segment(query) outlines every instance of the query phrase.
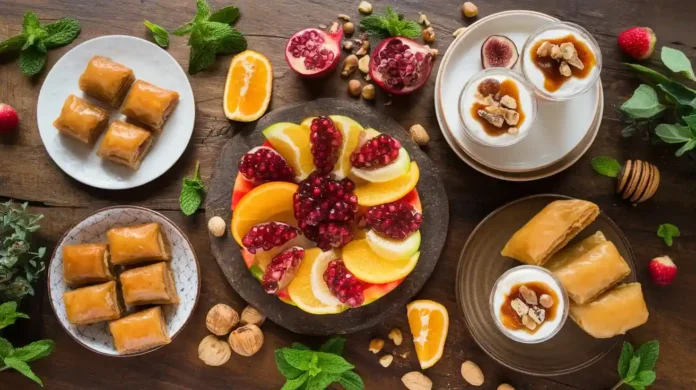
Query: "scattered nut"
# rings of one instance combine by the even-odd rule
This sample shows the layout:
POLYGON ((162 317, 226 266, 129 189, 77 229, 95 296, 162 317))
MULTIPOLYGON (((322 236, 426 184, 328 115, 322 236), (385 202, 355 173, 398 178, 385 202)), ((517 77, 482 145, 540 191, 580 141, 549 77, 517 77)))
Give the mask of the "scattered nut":
POLYGON ((524 285, 523 285, 519 288, 519 292, 522 297, 527 304, 532 305, 537 305, 538 303, 537 296, 535 292, 524 285))
POLYGON ((374 338, 376 339, 372 339, 369 345, 369 351, 375 354, 379 353, 383 347, 384 345, 384 340, 382 339, 374 338))
POLYGON ((394 358, 393 355, 383 355, 379 360, 380 365, 381 365, 386 368, 390 366, 393 361, 394 358))
POLYGON ((226 223, 222 218, 218 216, 213 216, 208 222, 208 231, 216 237, 222 237, 225 233, 226 227, 226 223))
POLYGON ((549 41, 544 41, 539 47, 537 50, 537 56, 540 57, 545 57, 549 56, 551 52, 552 45, 549 41))
POLYGON ((511 127, 508 129, 508 133, 512 135, 517 135, 519 133, 519 129, 516 127, 511 127))
POLYGON ((429 43, 433 43, 435 40, 435 33, 433 27, 428 27, 422 31, 422 37, 424 42, 429 43))
POLYGON ((498 116, 504 116, 506 112, 506 109, 505 109, 496 104, 485 107, 485 111, 491 114, 498 116))
POLYGON ((528 313, 528 315, 532 320, 538 324, 540 324, 544 322, 545 318, 545 309, 538 307, 531 307, 528 313))
POLYGON ((456 38, 457 37, 467 30, 467 27, 461 27, 454 31, 455 32, 451 35, 456 38))
POLYGON ((533 330, 536 329, 537 325, 537 323, 532 319, 531 319, 529 315, 525 315, 523 316, 522 317, 522 322, 529 330, 533 330))
POLYGON ((464 379, 468 383, 473 386, 481 386, 484 382, 484 376, 479 366, 471 361, 465 361, 461 367, 461 374, 464 379))
POLYGON ((352 35, 355 31, 355 25, 351 22, 345 22, 343 26, 344 33, 348 35, 352 35))
POLYGON ((402 377, 402 381, 406 388, 410 390, 432 390, 432 381, 422 373, 417 371, 413 371, 406 374, 402 377))
POLYGON ((362 88, 361 84, 359 80, 354 79, 349 81, 348 86, 348 92, 350 96, 355 97, 359 97, 361 93, 361 88, 362 88))
POLYGON ((500 100, 500 104, 508 108, 513 110, 517 109, 517 104, 516 100, 508 95, 504 95, 500 100))
POLYGON ((361 41, 361 46, 355 54, 359 57, 365 56, 369 53, 370 45, 370 44, 369 40, 365 39, 361 41))
POLYGON ((430 140, 429 136, 423 126, 419 124, 414 124, 409 128, 409 133, 413 141, 417 143, 418 145, 423 146, 427 144, 430 140))
POLYGON ((345 22, 350 22, 351 20, 350 16, 349 16, 345 14, 339 14, 337 18, 345 22))
POLYGON ((369 72, 370 57, 368 56, 364 56, 359 60, 358 65, 358 67, 360 71, 364 74, 368 74, 369 72))
POLYGON ((363 87, 362 92, 362 98, 366 100, 373 100, 375 97, 375 89, 374 85, 370 84, 367 84, 363 87))
POLYGON ((504 383, 497 387, 497 390, 515 390, 511 385, 504 383))
POLYGON ((343 49, 350 52, 353 48, 354 47, 354 43, 351 41, 346 41, 343 45, 343 49))
POLYGON ((406 352, 401 353, 399 356, 404 359, 407 359, 410 355, 409 351, 404 351, 406 352))
POLYGON ((223 336, 230 332, 235 325, 239 322, 239 315, 234 309, 227 305, 220 303, 222 304, 217 304, 210 309, 206 317, 206 328, 212 333, 219 336, 223 336))
POLYGON ((358 8, 359 12, 365 15, 368 15, 372 13, 373 9, 372 4, 366 1, 362 1, 359 5, 358 8))
POLYGON ((462 6, 462 11, 465 17, 470 18, 476 17, 478 13, 478 9, 476 5, 471 2, 465 2, 462 6))
POLYGON ((396 346, 400 346, 402 344, 403 338, 401 331, 397 328, 394 328, 389 332, 388 337, 396 346))
POLYGON ((520 115, 517 111, 504 109, 505 111, 503 115, 505 120, 508 125, 513 126, 517 125, 519 121, 520 115))
POLYGON ((514 311, 521 317, 527 314, 529 310, 529 307, 523 302, 518 297, 511 302, 511 306, 514 311))
POLYGON ((426 27, 430 27, 431 25, 431 24, 427 17, 424 13, 420 12, 419 13, 419 23, 424 26, 426 27))
POLYGON ((233 351, 242 356, 252 356, 260 350, 264 341, 264 337, 262 332, 258 326, 252 324, 248 324, 234 330, 230 335, 228 341, 233 351))
POLYGON ((561 61, 559 68, 559 72, 562 73, 560 74, 566 77, 570 77, 572 75, 572 71, 566 61, 561 61))
POLYGON ((344 61, 342 69, 341 76, 345 78, 349 77, 357 68, 358 64, 358 57, 355 55, 349 55, 344 61))
POLYGON ((554 303, 553 299, 550 295, 546 294, 542 294, 539 299, 539 303, 545 308, 547 308, 547 309, 552 307, 554 303))
POLYGON ((242 325, 252 324, 260 327, 264 322, 266 318, 258 309, 252 306, 247 306, 242 312, 240 322, 241 326, 242 325))
MULTIPOLYGON (((479 116, 483 118, 496 127, 501 128, 504 122, 504 117, 501 115, 497 115, 490 113, 485 110, 478 110, 477 113, 479 116)), ((491 107, 490 105, 489 107, 485 107, 487 108, 491 107)))
POLYGON ((225 341, 219 340, 215 335, 207 335, 200 343, 198 349, 198 356, 206 365, 213 366, 219 366, 225 364, 230 359, 231 355, 230 346, 225 341))
POLYGON ((577 56, 577 52, 572 42, 561 43, 560 48, 563 59, 568 60, 573 57, 577 56))

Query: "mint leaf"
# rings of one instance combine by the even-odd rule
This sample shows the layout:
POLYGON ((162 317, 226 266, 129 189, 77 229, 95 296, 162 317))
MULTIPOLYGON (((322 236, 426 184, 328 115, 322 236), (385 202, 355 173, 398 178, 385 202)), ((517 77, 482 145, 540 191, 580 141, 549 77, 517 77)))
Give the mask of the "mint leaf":
POLYGON ((656 373, 653 371, 647 370, 649 371, 642 371, 637 374, 634 380, 626 384, 632 387, 636 388, 637 387, 645 387, 653 384, 656 378, 656 373))
POLYGON ((690 114, 692 115, 682 116, 683 123, 684 122, 692 131, 696 138, 696 114, 690 114))
POLYGON ((629 343, 624 341, 621 354, 618 363, 618 371, 620 378, 625 379, 628 372, 629 368, 630 361, 634 354, 633 346, 629 343))
POLYGON ((591 165, 594 170, 598 173, 605 176, 616 178, 621 171, 621 167, 620 163, 616 160, 612 158, 604 156, 599 156, 591 159, 591 165))
POLYGON ((0 338, 0 360, 2 360, 10 355, 13 350, 13 347, 11 343, 5 339, 4 338, 0 338))
POLYGON ((372 35, 382 39, 392 36, 401 36, 413 39, 418 38, 421 34, 421 29, 418 23, 404 19, 403 16, 394 11, 390 6, 385 7, 385 16, 373 15, 367 16, 361 20, 360 25, 361 30, 365 31, 368 35, 372 35))
POLYGON ((14 369, 29 378, 43 387, 43 384, 39 378, 35 375, 31 369, 28 364, 23 361, 12 357, 8 357, 3 360, 6 366, 14 369))
POLYGON ((0 305, 0 330, 8 326, 14 324, 17 319, 22 318, 27 319, 30 317, 23 313, 16 312, 17 304, 14 300, 0 305))
POLYGON ((295 342, 291 344, 291 346, 292 348, 298 350, 311 350, 309 347, 303 344, 296 342, 295 342))
POLYGON ((228 6, 220 9, 216 11, 209 16, 208 21, 228 24, 232 24, 240 17, 240 12, 238 8, 234 6, 228 6))
POLYGON ((656 116, 663 112, 666 108, 664 105, 660 104, 658 96, 655 90, 650 86, 642 83, 635 91, 632 97, 623 104, 619 109, 633 119, 648 119, 656 116))
POLYGON ((286 361, 281 351, 282 350, 275 350, 274 356, 275 354, 276 365, 279 372, 287 379, 295 379, 299 377, 303 374, 303 371, 292 366, 286 361))
POLYGON ((189 216, 196 212, 202 202, 203 183, 200 178, 199 171, 200 163, 197 162, 193 179, 187 178, 183 179, 183 184, 180 196, 180 208, 185 215, 189 216))
POLYGON ((695 138, 688 127, 678 124, 670 124, 662 123, 655 128, 655 132, 663 142, 671 144, 688 142, 695 138))
POLYGON ((1 42, 0 43, 0 54, 11 52, 19 51, 27 41, 27 37, 26 34, 21 34, 9 38, 1 42))
POLYGON ((339 380, 340 375, 322 372, 317 375, 312 377, 311 374, 307 384, 306 390, 323 390, 327 389, 329 385, 339 380))
POLYGON ((47 356, 53 351, 55 344, 52 340, 41 340, 32 343, 26 346, 14 349, 10 354, 10 357, 16 358, 25 362, 29 362, 34 361, 47 356))
MULTIPOLYGON (((674 237, 680 237, 680 231, 678 227, 672 224, 667 223, 659 225, 657 232, 658 236, 664 239, 665 243, 670 247, 672 246, 674 237)), ((657 353, 659 353, 659 347, 658 345, 657 353)), ((654 348, 653 346, 649 348, 654 348)), ((657 358, 655 355, 655 359, 657 358)))
POLYGON ((31 76, 38 74, 44 68, 46 60, 47 54, 35 46, 31 46, 25 50, 21 51, 19 63, 21 71, 26 75, 31 76))
POLYGON ((661 57, 663 64, 673 72, 681 74, 691 80, 696 80, 690 61, 684 53, 679 50, 668 47, 663 47, 661 53, 661 57))
POLYGON ((190 33, 193 27, 193 23, 189 22, 180 27, 171 33, 175 35, 180 36, 184 36, 189 33, 190 33))
POLYGON ((333 354, 341 356, 346 342, 346 339, 342 337, 332 337, 320 347, 319 351, 333 354))
POLYGON ((39 20, 37 16, 34 12, 28 12, 24 14, 23 25, 23 33, 29 36, 33 36, 39 39, 45 38, 48 34, 46 30, 42 28, 39 20))
POLYGON ((167 48, 169 44, 169 35, 166 29, 158 25, 145 20, 144 24, 152 33, 153 37, 155 41, 160 47, 167 48))
POLYGON ((206 0, 197 0, 196 3, 197 12, 192 22, 194 24, 203 21, 207 20, 211 12, 210 7, 206 0))
POLYGON ((656 84, 662 84, 672 82, 669 78, 658 72, 642 65, 627 63, 623 63, 636 72, 649 82, 656 84))
POLYGON ((238 31, 234 29, 231 29, 231 32, 225 36, 220 40, 216 49, 216 54, 231 54, 238 53, 247 49, 247 42, 243 34, 238 31))
POLYGON ((676 157, 680 157, 686 153, 696 148, 696 139, 694 139, 686 143, 675 152, 676 157))
POLYGON ((638 371, 640 363, 640 357, 634 355, 631 359, 629 363, 629 368, 625 377, 623 381, 627 383, 633 381, 638 371))
POLYGON ((670 98, 675 102, 681 105, 696 107, 696 91, 690 89, 686 87, 680 83, 670 80, 669 82, 659 84, 658 87, 670 98))
POLYGON ((66 18, 44 26, 48 34, 48 35, 43 41, 47 48, 50 49, 66 45, 72 42, 79 36, 81 29, 79 22, 74 19, 66 18))
POLYGON ((309 378, 309 373, 305 373, 303 374, 297 378, 293 379, 288 379, 285 383, 281 389, 282 390, 294 390, 299 389, 307 382, 309 378))
POLYGON ((347 371, 352 370, 356 367, 349 363, 342 357, 334 354, 321 352, 315 352, 318 358, 318 362, 317 366, 324 372, 335 374, 341 374, 347 371))
POLYGON ((364 383, 361 377, 353 371, 347 371, 342 374, 338 381, 346 390, 364 390, 364 383))
POLYGON ((311 360, 315 353, 312 351, 292 349, 290 348, 284 348, 279 350, 287 363, 291 366, 300 370, 305 371, 309 369, 311 360))

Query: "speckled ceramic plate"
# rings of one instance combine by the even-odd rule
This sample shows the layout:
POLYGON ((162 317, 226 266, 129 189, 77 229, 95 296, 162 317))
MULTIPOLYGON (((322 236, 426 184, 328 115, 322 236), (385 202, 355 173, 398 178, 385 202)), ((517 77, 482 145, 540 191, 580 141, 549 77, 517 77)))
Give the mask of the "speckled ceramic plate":
MULTIPOLYGON (((526 374, 541 376, 551 376, 567 374, 587 367, 605 356, 624 336, 618 336, 608 339, 596 339, 588 335, 571 320, 566 321, 562 329, 550 340, 537 344, 521 344, 505 336, 497 327, 490 311, 489 297, 496 280, 506 271, 521 264, 514 259, 503 257, 500 253, 510 237, 537 213, 552 201, 571 198, 559 195, 536 195, 512 202, 494 211, 479 224, 468 239, 461 253, 457 271, 456 288, 457 299, 469 330, 480 347, 495 360, 507 367, 526 374)), ((605 213, 600 213, 596 220, 581 232, 572 243, 585 238, 600 230, 612 241, 631 268, 631 274, 624 279, 624 283, 636 282, 635 258, 627 239, 614 222, 605 213)))
MULTIPOLYGON (((140 355, 158 348, 129 355, 119 355, 116 350, 106 322, 87 325, 74 325, 68 322, 62 297, 69 288, 63 278, 62 246, 71 244, 102 243, 107 242, 106 232, 113 227, 134 225, 153 222, 160 223, 164 234, 170 245, 172 259, 170 263, 180 303, 173 305, 161 305, 171 340, 184 328, 194 310, 200 293, 200 274, 199 265, 192 246, 181 230, 170 220, 161 214, 145 208, 132 206, 116 206, 97 211, 68 231, 59 242, 53 254, 48 270, 48 285, 50 301, 55 313, 63 327, 76 341, 92 351, 105 355, 119 357, 140 355)), ((146 306, 142 306, 137 309, 129 309, 124 315, 141 310, 146 306)))

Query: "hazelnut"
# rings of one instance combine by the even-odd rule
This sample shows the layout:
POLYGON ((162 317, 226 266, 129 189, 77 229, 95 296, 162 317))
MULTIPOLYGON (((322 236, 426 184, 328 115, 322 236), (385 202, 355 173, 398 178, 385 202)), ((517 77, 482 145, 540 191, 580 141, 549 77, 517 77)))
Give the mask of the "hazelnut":
POLYGON ((384 340, 376 338, 372 339, 369 345, 369 351, 375 354, 379 353, 383 347, 384 345, 384 340))
POLYGON ((511 385, 504 383, 502 384, 500 384, 497 388, 497 390, 516 390, 511 385))
POLYGON ((348 86, 348 93, 353 97, 359 97, 361 93, 361 89, 362 87, 360 81, 354 79, 349 81, 348 86))
POLYGON ((206 317, 206 328, 212 333, 219 336, 223 336, 230 332, 235 325, 239 322, 239 314, 232 308, 225 304, 217 304, 210 309, 206 317))
POLYGON ((219 366, 225 364, 230 359, 231 355, 230 346, 225 342, 212 335, 208 335, 200 342, 198 349, 198 356, 206 365, 213 366, 219 366))
POLYGON ((259 310, 252 306, 247 306, 242 312, 240 321, 241 325, 253 324, 260 327, 264 322, 266 318, 259 310))
POLYGON ((366 100, 373 100, 375 97, 375 89, 374 85, 370 84, 367 84, 363 87, 362 92, 362 98, 366 100))
POLYGON ((345 14, 339 14, 337 18, 346 22, 350 22, 351 20, 350 16, 349 16, 345 14))
POLYGON ((222 237, 225 233, 226 227, 226 223, 222 218, 218 216, 213 216, 208 222, 208 231, 216 237, 222 237))
POLYGON ((345 78, 349 77, 357 68, 358 64, 358 57, 355 55, 349 55, 344 61, 341 76, 345 78))
POLYGON ((358 65, 358 67, 361 72, 368 75, 369 71, 370 57, 368 56, 364 56, 359 60, 358 65))
POLYGON ((470 384, 474 386, 481 386, 484 382, 484 376, 480 368, 474 363, 470 361, 465 361, 461 367, 461 374, 465 381, 470 384))
POLYGON ((417 143, 418 145, 422 146, 426 145, 429 141, 429 136, 423 126, 419 124, 412 125, 409 130, 409 133, 413 141, 417 143))
POLYGON ((462 11, 465 17, 470 18, 476 17, 478 14, 478 9, 476 5, 471 2, 465 2, 462 6, 462 11))
POLYGON ((431 24, 427 17, 424 13, 420 12, 419 13, 419 23, 424 26, 426 27, 430 27, 431 25, 431 24))
POLYGON ((261 348, 264 341, 264 337, 262 332, 258 326, 252 324, 248 324, 234 330, 230 335, 228 341, 233 351, 242 356, 251 356, 257 353, 261 348))
POLYGON ((388 337, 396 346, 400 346, 403 340, 403 337, 401 332, 399 328, 394 328, 389 332, 388 337))
POLYGON ((368 15, 372 13, 373 9, 372 4, 366 1, 363 1, 359 4, 358 9, 361 14, 368 15))
POLYGON ((467 27, 461 27, 454 31, 455 32, 451 35, 456 38, 457 37, 463 33, 463 32, 467 30, 467 27))
POLYGON ((402 377, 402 381, 406 388, 410 390, 432 390, 432 381, 422 373, 417 371, 413 371, 406 374, 402 377))
POLYGON ((393 361, 394 358, 393 355, 383 355, 379 360, 380 365, 381 365, 386 368, 390 366, 393 361))
POLYGON ((355 25, 351 22, 345 22, 343 26, 344 33, 348 35, 352 35, 355 31, 355 25))
POLYGON ((428 27, 422 31, 422 37, 424 42, 429 43, 433 43, 435 40, 435 33, 433 27, 428 27))

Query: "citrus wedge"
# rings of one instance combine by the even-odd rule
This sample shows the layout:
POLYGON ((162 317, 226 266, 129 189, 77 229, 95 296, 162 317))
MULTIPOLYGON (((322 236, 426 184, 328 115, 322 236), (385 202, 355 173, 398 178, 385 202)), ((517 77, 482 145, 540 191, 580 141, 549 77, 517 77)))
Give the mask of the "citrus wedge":
POLYGON ((242 246, 242 238, 253 226, 259 223, 273 221, 284 222, 294 226, 298 225, 294 216, 293 203, 293 196, 297 188, 296 184, 284 182, 270 182, 261 185, 253 189, 244 196, 237 204, 233 212, 232 221, 230 227, 232 235, 239 245, 242 246))
POLYGON ((414 301, 407 305, 407 316, 413 338, 417 356, 422 369, 427 369, 437 363, 442 356, 448 331, 449 323, 449 318, 447 310, 444 306, 436 302, 429 300, 414 301))
POLYGON ((273 75, 272 67, 268 59, 260 53, 250 50, 246 50, 235 56, 231 61, 225 86, 223 105, 226 116, 231 120, 246 122, 254 121, 261 117, 267 109, 272 95, 273 75))
POLYGON ((371 249, 378 255, 383 258, 390 260, 403 260, 409 258, 418 251, 421 241, 421 235, 419 230, 410 235, 406 238, 402 240, 398 240, 385 237, 377 233, 373 230, 369 230, 366 234, 366 239, 371 249))
POLYGON ((304 180, 315 168, 310 146, 310 134, 309 127, 304 127, 293 123, 285 122, 281 122, 272 125, 263 130, 263 134, 276 151, 278 151, 293 169, 298 180, 304 180))
POLYGON ((287 289, 289 296, 296 306, 306 312, 313 314, 333 314, 340 313, 348 308, 344 305, 326 305, 316 298, 312 290, 311 275, 315 261, 322 255, 322 251, 318 248, 312 248, 305 251, 305 256, 295 276, 288 286, 287 289))
POLYGON ((300 124, 300 126, 304 127, 309 130, 311 125, 311 122, 317 117, 306 117, 300 124))
POLYGON ((414 269, 421 252, 417 252, 408 258, 400 260, 382 258, 373 251, 366 240, 354 240, 346 245, 343 249, 343 258, 346 268, 357 278, 362 281, 377 284, 389 283, 405 277, 414 269))
POLYGON ((356 183, 356 188, 354 193, 358 198, 359 205, 364 206, 374 206, 391 202, 398 200, 407 195, 410 191, 414 189, 418 182, 420 173, 417 163, 412 161, 409 170, 406 174, 388 182, 370 183, 371 182, 356 183))
POLYGON ((311 283, 313 294, 318 300, 327 305, 334 306, 341 305, 340 301, 330 290, 324 278, 324 274, 328 267, 329 262, 335 259, 339 258, 339 256, 335 251, 331 250, 332 251, 323 252, 314 262, 311 273, 311 283))
POLYGON ((397 159, 388 165, 374 169, 370 169, 352 168, 352 174, 360 178, 369 182, 385 182, 393 180, 408 173, 411 161, 408 152, 403 147, 399 149, 399 153, 397 159))
POLYGON ((359 142, 360 135, 364 129, 359 123, 348 117, 337 115, 331 115, 330 117, 338 129, 342 133, 343 139, 338 160, 335 165, 332 175, 338 180, 342 180, 343 178, 347 177, 351 169, 350 156, 357 147, 359 142))

